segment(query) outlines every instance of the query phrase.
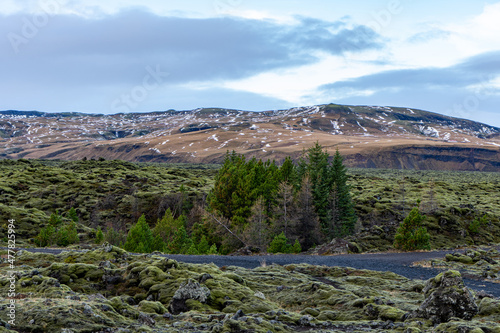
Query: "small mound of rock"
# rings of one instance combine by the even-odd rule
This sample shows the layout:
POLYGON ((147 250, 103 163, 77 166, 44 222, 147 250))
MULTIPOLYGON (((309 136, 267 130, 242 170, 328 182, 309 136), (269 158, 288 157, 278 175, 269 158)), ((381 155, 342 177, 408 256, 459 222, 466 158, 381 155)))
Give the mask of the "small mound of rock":
POLYGON ((189 279, 184 283, 183 283, 175 293, 173 297, 169 306, 169 311, 174 314, 178 314, 189 310, 186 304, 186 300, 190 299, 198 301, 202 303, 206 303, 211 294, 208 288, 191 279, 189 279))
POLYGON ((464 284, 461 275, 458 271, 449 270, 436 276, 428 280, 423 290, 425 298, 419 309, 410 314, 410 318, 423 318, 432 320, 433 324, 438 324, 448 322, 452 318, 458 318, 466 320, 471 320, 478 312, 478 307, 475 302, 472 294, 464 284))

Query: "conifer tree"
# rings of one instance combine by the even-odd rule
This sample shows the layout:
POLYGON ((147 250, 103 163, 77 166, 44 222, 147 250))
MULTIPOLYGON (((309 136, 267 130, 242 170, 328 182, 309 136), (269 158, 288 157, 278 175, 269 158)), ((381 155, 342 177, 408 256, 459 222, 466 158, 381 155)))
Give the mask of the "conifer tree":
POLYGON ((189 237, 184 226, 183 224, 174 234, 173 240, 165 245, 169 253, 175 254, 182 253, 188 250, 192 243, 192 241, 189 237))
POLYGON ((247 231, 249 243, 263 250, 268 243, 269 233, 268 216, 265 209, 265 202, 263 197, 259 197, 252 208, 252 214, 247 231))
POLYGON ((96 232, 96 236, 95 243, 97 244, 101 244, 103 242, 104 238, 104 234, 100 226, 99 226, 96 232))
POLYGON ((172 241, 175 232, 183 223, 183 216, 179 217, 178 219, 174 219, 174 217, 169 207, 165 213, 163 217, 159 220, 155 226, 152 231, 154 237, 161 236, 162 241, 166 243, 172 241))
POLYGON ((199 254, 208 254, 209 250, 210 250, 210 246, 205 236, 204 234, 199 242, 197 249, 199 254))
POLYGON ((278 190, 276 196, 276 203, 274 207, 274 228, 276 233, 283 231, 286 237, 290 237, 293 229, 295 225, 294 220, 295 222, 294 216, 292 216, 294 210, 293 203, 294 199, 293 192, 293 186, 285 181, 282 181, 278 187, 278 190))
POLYGON ((154 238, 151 230, 149 226, 146 221, 144 213, 138 220, 138 222, 129 230, 126 241, 124 246, 125 250, 132 252, 144 253, 148 253, 152 252, 152 246, 154 238))
POLYGON ((80 221, 79 220, 76 210, 72 207, 68 212, 67 214, 68 218, 69 218, 73 221, 76 222, 80 221))
POLYGON ((354 227, 357 220, 352 199, 350 193, 350 188, 347 183, 348 179, 346 168, 343 164, 343 158, 337 148, 330 169, 330 176, 331 180, 330 191, 330 217, 329 236, 344 236, 352 234, 354 231, 354 227))
POLYGON ((430 250, 430 236, 426 228, 422 226, 422 221, 426 218, 420 214, 418 207, 414 207, 398 228, 395 236, 394 247, 406 251, 412 251, 420 249, 425 249, 430 250))
POLYGON ((279 180, 281 184, 283 182, 293 184, 296 180, 297 175, 296 172, 296 168, 291 158, 288 155, 283 163, 279 169, 279 180))
POLYGON ((328 163, 329 155, 317 141, 314 145, 307 150, 308 163, 307 166, 307 173, 310 179, 314 201, 314 207, 324 229, 327 225, 328 221, 328 201, 329 185, 330 181, 328 171, 329 161, 328 163))
POLYGON ((153 242, 151 248, 152 251, 157 251, 164 252, 165 247, 165 243, 164 242, 160 235, 156 234, 158 235, 154 235, 153 242))
POLYGON ((50 216, 49 220, 49 224, 55 228, 58 228, 62 223, 62 215, 61 217, 56 209, 56 212, 52 213, 50 216))
POLYGON ((307 174, 303 179, 300 190, 297 196, 296 202, 297 210, 297 225, 296 230, 299 241, 303 249, 307 250, 313 246, 320 244, 321 237, 320 230, 320 225, 318 217, 314 208, 312 189, 312 184, 307 174))
POLYGON ((239 171, 240 167, 244 162, 244 157, 239 155, 233 150, 230 154, 228 150, 226 154, 224 162, 215 179, 214 187, 209 196, 208 201, 212 210, 216 210, 223 216, 229 219, 232 219, 234 212, 233 194, 238 190, 240 173, 239 171))
POLYGON ((79 238, 77 232, 76 222, 75 221, 71 221, 71 222, 64 225, 57 231, 56 237, 56 241, 57 245, 62 246, 67 246, 79 242, 79 238))

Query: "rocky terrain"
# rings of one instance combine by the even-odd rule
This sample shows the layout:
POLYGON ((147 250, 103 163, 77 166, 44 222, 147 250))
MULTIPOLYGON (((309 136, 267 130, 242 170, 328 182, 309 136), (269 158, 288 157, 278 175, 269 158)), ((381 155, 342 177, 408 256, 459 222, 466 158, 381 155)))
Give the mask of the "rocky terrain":
POLYGON ((497 248, 481 247, 468 249, 463 253, 456 252, 447 254, 444 258, 423 261, 416 263, 417 266, 438 268, 441 269, 451 269, 460 271, 463 276, 466 276, 474 279, 486 281, 500 284, 500 254, 497 248))
POLYGON ((469 290, 464 287, 459 271, 446 271, 426 281, 412 280, 390 272, 379 272, 343 267, 314 266, 303 264, 261 266, 253 269, 246 269, 234 266, 217 266, 213 264, 189 264, 156 255, 132 255, 119 248, 105 244, 93 250, 78 252, 65 251, 57 255, 19 251, 15 256, 16 273, 10 274, 10 263, 4 258, 0 267, 0 304, 1 332, 251 332, 471 332, 500 332, 500 300, 488 294, 469 290), (15 304, 15 325, 8 316, 10 304, 15 304), (16 290, 13 299, 5 298, 11 288, 16 290))
POLYGON ((3 158, 55 159, 72 160, 90 158, 120 159, 130 161, 207 163, 220 162, 226 150, 235 150, 248 156, 280 160, 289 155, 298 157, 303 149, 319 141, 323 147, 333 150, 338 148, 346 158, 346 165, 352 167, 377 168, 500 171, 500 129, 492 126, 424 111, 406 108, 367 106, 346 106, 331 104, 275 111, 255 112, 221 109, 200 109, 189 111, 171 111, 136 114, 94 115, 71 113, 54 113, 7 111, 0 112, 0 153, 3 158))

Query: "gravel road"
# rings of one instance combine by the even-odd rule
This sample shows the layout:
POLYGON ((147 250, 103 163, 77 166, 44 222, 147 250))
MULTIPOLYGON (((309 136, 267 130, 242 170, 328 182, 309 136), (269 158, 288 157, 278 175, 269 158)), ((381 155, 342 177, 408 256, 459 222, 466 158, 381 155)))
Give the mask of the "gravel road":
MULTIPOLYGON (((268 255, 246 256, 186 255, 161 255, 181 262, 201 264, 212 263, 218 266, 237 266, 251 269, 260 266, 265 261, 266 265, 276 264, 283 265, 304 263, 314 265, 319 265, 349 267, 360 269, 365 269, 379 271, 389 271, 406 277, 412 279, 426 280, 439 274, 442 270, 431 268, 411 267, 412 263, 418 261, 444 257, 447 253, 464 251, 435 251, 429 252, 389 253, 365 254, 352 254, 328 256, 304 255, 268 255)), ((477 291, 483 290, 488 293, 500 298, 500 284, 464 278, 464 282, 468 287, 477 291)), ((33 252, 41 252, 57 254, 63 250, 55 249, 47 249, 24 249, 33 252)))
MULTIPOLYGON (((390 253, 368 254, 352 254, 329 256, 293 255, 269 255, 247 256, 222 256, 204 255, 200 256, 178 255, 165 255, 165 257, 171 258, 182 262, 195 263, 213 263, 220 267, 233 265, 251 269, 260 266, 264 260, 267 265, 274 264, 283 265, 305 263, 313 265, 320 265, 348 267, 378 271, 389 271, 406 277, 412 279, 426 280, 435 276, 444 270, 418 267, 410 267, 413 262, 435 258, 442 258, 448 253, 461 251, 435 251, 430 252, 390 253)), ((500 297, 500 284, 464 278, 465 284, 470 288, 478 291, 482 290, 497 297, 500 297)))

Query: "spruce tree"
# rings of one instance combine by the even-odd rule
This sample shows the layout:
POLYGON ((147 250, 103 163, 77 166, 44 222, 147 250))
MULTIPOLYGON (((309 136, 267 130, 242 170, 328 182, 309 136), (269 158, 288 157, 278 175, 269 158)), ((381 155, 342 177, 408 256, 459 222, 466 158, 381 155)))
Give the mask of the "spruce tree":
POLYGON ((125 250, 132 252, 147 253, 152 252, 153 236, 152 232, 149 226, 146 221, 144 213, 138 220, 138 222, 129 230, 126 241, 124 246, 125 250))
POLYGON ((167 243, 172 241, 175 232, 183 223, 183 218, 182 216, 177 219, 175 219, 169 207, 165 213, 163 217, 159 220, 155 226, 152 231, 154 237, 159 236, 163 242, 167 243))
POLYGON ((73 221, 76 222, 80 221, 79 220, 76 210, 72 207, 68 212, 67 214, 68 218, 69 218, 73 221))
POLYGON ((97 244, 101 244, 103 242, 104 238, 104 234, 100 226, 99 226, 96 232, 96 236, 95 243, 97 244))
POLYGON ((208 254, 209 250, 210 250, 210 246, 205 236, 204 234, 198 244, 197 249, 199 254, 208 254))
POLYGON ((296 173, 296 168, 291 158, 288 155, 283 163, 279 169, 279 181, 282 182, 293 184, 295 181, 297 176, 296 173))
POLYGON ((283 231, 286 237, 290 237, 293 229, 295 226, 295 216, 292 216, 294 210, 293 203, 294 198, 293 193, 293 186, 285 181, 279 184, 278 189, 276 196, 276 203, 274 207, 274 228, 276 233, 283 231))
POLYGON ((312 147, 307 150, 308 163, 307 166, 307 173, 310 179, 314 201, 314 206, 323 229, 326 229, 328 222, 328 201, 329 183, 330 181, 328 171, 329 161, 328 163, 329 155, 317 141, 312 147))
POLYGON ((400 249, 404 251, 412 251, 422 249, 430 250, 430 236, 426 228, 422 226, 422 221, 426 218, 420 214, 418 207, 414 207, 398 228, 396 232, 394 246, 396 249, 400 249))
POLYGON ((350 187, 347 183, 348 179, 346 168, 343 164, 343 158, 337 148, 330 169, 330 175, 331 183, 329 197, 330 195, 329 206, 330 224, 328 230, 329 236, 338 236, 342 237, 353 233, 357 217, 355 213, 354 206, 350 193, 350 187))

